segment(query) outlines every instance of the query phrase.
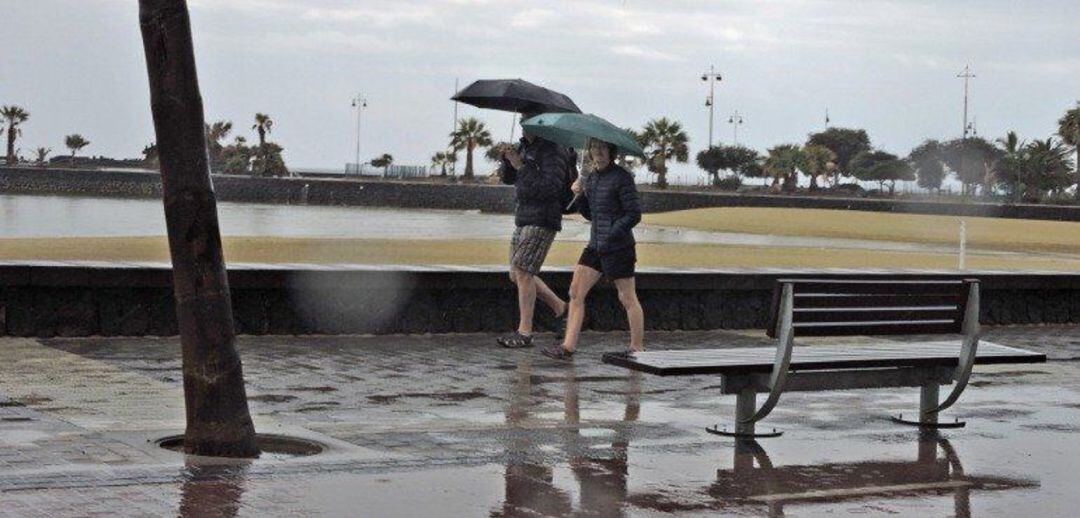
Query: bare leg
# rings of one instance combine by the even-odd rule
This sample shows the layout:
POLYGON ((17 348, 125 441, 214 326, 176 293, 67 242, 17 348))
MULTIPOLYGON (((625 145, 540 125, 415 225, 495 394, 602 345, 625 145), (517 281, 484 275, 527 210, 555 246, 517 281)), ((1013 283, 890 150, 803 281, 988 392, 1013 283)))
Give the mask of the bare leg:
POLYGON ((631 334, 630 347, 630 351, 640 351, 644 350, 643 344, 644 326, 644 318, 642 308, 636 294, 636 285, 635 278, 631 277, 622 279, 615 280, 614 283, 618 291, 618 296, 621 303, 626 310, 631 334))
POLYGON ((523 335, 531 335, 532 331, 534 311, 537 292, 535 280, 535 276, 529 273, 515 267, 515 279, 517 286, 520 318, 519 323, 518 332, 523 335))
POLYGON ((536 287, 537 297, 542 301, 559 317, 563 316, 567 308, 567 303, 560 298, 546 284, 539 276, 534 276, 536 287))
POLYGON ((585 313, 585 300, 588 293, 600 279, 602 274, 598 271, 586 266, 578 264, 575 268, 571 284, 568 308, 567 327, 562 347, 568 351, 575 351, 578 344, 585 313))

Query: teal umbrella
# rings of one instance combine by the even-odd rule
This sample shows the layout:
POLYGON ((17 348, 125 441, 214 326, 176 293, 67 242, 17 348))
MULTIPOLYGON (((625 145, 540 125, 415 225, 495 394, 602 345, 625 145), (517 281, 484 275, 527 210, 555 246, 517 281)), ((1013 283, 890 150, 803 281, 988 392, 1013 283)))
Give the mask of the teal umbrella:
POLYGON ((522 121, 522 127, 532 134, 562 145, 583 150, 588 139, 593 138, 615 145, 619 153, 645 158, 644 151, 632 134, 595 115, 575 113, 545 113, 522 121))

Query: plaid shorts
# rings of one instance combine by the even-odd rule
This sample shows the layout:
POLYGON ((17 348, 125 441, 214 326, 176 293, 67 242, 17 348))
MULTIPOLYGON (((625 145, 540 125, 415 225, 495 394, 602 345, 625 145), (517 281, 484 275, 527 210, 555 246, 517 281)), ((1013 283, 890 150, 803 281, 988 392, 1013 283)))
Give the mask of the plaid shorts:
POLYGON ((512 238, 510 249, 510 265, 534 275, 539 273, 556 235, 556 230, 538 226, 524 226, 515 228, 512 238))

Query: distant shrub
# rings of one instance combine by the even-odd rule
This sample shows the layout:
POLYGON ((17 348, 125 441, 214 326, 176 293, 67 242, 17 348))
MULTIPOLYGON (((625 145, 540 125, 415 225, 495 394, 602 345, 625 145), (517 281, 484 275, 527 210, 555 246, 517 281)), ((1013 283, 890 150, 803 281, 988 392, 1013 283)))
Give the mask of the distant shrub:
POLYGON ((725 191, 735 191, 739 189, 742 184, 742 181, 740 177, 733 175, 729 175, 714 181, 714 186, 719 189, 725 191))
POLYGON ((867 191, 859 185, 854 183, 848 183, 846 184, 839 184, 833 187, 833 191, 843 194, 858 196, 862 197, 867 195, 867 191))

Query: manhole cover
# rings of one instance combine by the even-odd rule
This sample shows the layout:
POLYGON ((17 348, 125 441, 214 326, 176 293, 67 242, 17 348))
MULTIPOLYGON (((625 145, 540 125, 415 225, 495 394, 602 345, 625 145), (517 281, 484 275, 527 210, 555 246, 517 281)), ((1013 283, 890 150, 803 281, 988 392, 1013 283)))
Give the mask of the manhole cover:
MULTIPOLYGON (((322 452, 326 447, 315 441, 288 436, 269 434, 256 434, 257 444, 262 453, 261 458, 284 458, 308 456, 315 455, 322 452)), ((174 452, 183 453, 184 435, 175 435, 160 439, 156 442, 160 447, 174 452)))

